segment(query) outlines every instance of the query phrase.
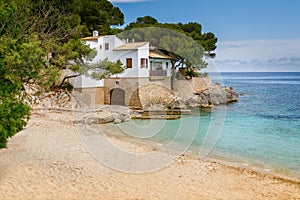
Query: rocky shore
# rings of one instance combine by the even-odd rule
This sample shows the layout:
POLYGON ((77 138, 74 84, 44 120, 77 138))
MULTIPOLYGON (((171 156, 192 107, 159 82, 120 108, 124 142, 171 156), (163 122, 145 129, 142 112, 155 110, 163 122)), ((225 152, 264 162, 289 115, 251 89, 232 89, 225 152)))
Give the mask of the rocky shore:
POLYGON ((144 105, 143 109, 136 110, 132 110, 127 107, 122 106, 94 105, 87 105, 76 98, 77 94, 75 91, 71 93, 66 90, 59 90, 43 94, 40 98, 32 98, 31 104, 34 110, 45 110, 68 111, 76 113, 73 123, 76 124, 91 124, 120 123, 125 122, 131 119, 170 119, 168 120, 177 119, 182 114, 182 110, 188 110, 197 107, 211 107, 220 105, 233 103, 238 101, 238 94, 230 87, 222 86, 219 84, 210 84, 207 88, 202 91, 189 93, 189 95, 184 96, 180 93, 163 89, 158 93, 156 93, 149 98, 144 95, 144 105), (154 112, 150 116, 148 112, 154 112), (161 115, 158 111, 164 112, 161 115), (177 115, 176 117, 172 117, 172 115, 177 115))
POLYGON ((186 108, 205 107, 209 107, 233 103, 238 101, 238 94, 234 91, 232 87, 221 86, 220 84, 213 84, 203 91, 194 93, 192 96, 183 97, 177 96, 175 93, 174 98, 174 100, 169 103, 166 104, 165 107, 170 108, 178 108, 182 109, 186 108))

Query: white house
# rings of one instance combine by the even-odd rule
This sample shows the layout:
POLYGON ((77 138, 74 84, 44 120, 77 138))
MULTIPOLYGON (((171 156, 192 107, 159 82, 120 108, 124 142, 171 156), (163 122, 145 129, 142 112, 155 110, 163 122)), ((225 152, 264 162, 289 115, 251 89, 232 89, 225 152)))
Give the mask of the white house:
POLYGON ((107 58, 110 61, 116 62, 116 61, 120 60, 124 66, 125 70, 124 72, 110 77, 103 80, 95 80, 83 75, 75 78, 72 83, 76 91, 80 92, 82 100, 87 103, 96 104, 111 104, 126 105, 138 107, 140 90, 141 86, 146 84, 159 84, 169 88, 170 77, 171 73, 171 57, 166 55, 160 51, 150 47, 148 42, 136 42, 128 40, 124 41, 114 35, 98 36, 98 32, 94 31, 92 37, 87 37, 82 39, 91 48, 96 49, 97 54, 91 63, 96 63, 107 58))
MULTIPOLYGON (((115 35, 99 36, 97 31, 94 31, 92 37, 87 37, 82 39, 88 45, 93 49, 96 49, 97 54, 91 63, 95 63, 105 59, 106 58, 110 61, 116 62, 116 61, 120 60, 123 64, 125 68, 125 72, 112 76, 112 78, 148 78, 154 80, 170 77, 171 57, 167 56, 160 52, 149 47, 149 42, 143 42, 123 41, 115 35)), ((104 80, 97 81, 85 76, 79 76, 74 83, 74 87, 77 88, 104 87, 104 80)))

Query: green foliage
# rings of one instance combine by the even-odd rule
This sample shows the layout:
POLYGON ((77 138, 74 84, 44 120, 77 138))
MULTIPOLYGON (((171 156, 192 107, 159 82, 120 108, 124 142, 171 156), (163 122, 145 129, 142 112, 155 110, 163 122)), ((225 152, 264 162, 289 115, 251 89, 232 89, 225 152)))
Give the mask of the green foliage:
POLYGON ((86 64, 82 65, 78 71, 79 73, 97 80, 100 80, 116 74, 121 73, 125 70, 121 61, 119 59, 117 62, 113 62, 109 61, 107 58, 97 63, 90 64, 86 64))
MULTIPOLYGON (((25 88, 33 87, 41 91, 50 90, 60 73, 60 69, 73 66, 78 68, 85 60, 89 60, 96 54, 87 46, 80 40, 81 32, 83 27, 80 23, 82 18, 77 14, 81 9, 82 5, 80 0, 74 0, 70 2, 62 0, 60 1, 53 0, 48 1, 42 0, 15 0, 11 1, 5 0, 0 0, 0 102, 0 147, 5 147, 8 138, 20 131, 25 126, 30 114, 30 108, 25 102, 27 95, 25 88)), ((64 85, 67 89, 71 89, 70 85, 64 85)))
POLYGON ((118 34, 118 37, 123 38, 121 39, 128 38, 133 38, 137 41, 150 41, 150 45, 155 47, 164 53, 172 57, 171 62, 173 70, 183 65, 200 69, 206 67, 206 63, 202 59, 204 55, 205 50, 194 40, 190 37, 187 36, 183 33, 177 31, 164 28, 148 27, 143 28, 138 28, 134 29, 118 34))
MULTIPOLYGON (((208 33, 202 33, 202 25, 196 22, 190 22, 185 24, 179 23, 160 23, 154 18, 150 16, 144 16, 146 17, 141 17, 137 18, 136 22, 133 22, 129 24, 129 25, 125 27, 125 30, 131 30, 135 28, 156 27, 169 29, 177 31, 183 33, 188 36, 192 38, 193 38, 193 40, 197 42, 203 47, 205 51, 209 52, 207 55, 210 56, 210 52, 213 51, 217 48, 216 43, 217 43, 217 39, 214 34, 210 32, 208 33)), ((212 57, 216 55, 211 54, 213 55, 212 57)))
POLYGON ((200 70, 207 67, 207 63, 203 59, 204 56, 215 58, 215 53, 213 52, 216 48, 217 39, 213 33, 202 33, 202 26, 198 23, 194 22, 190 22, 186 24, 178 23, 177 24, 171 23, 159 23, 155 18, 148 16, 138 18, 136 22, 132 22, 125 28, 125 32, 118 35, 121 38, 133 38, 137 41, 150 41, 150 45, 155 47, 166 54, 172 57, 171 62, 172 65, 171 70, 171 89, 173 89, 173 81, 176 76, 175 70, 182 67, 187 68, 191 76, 195 76, 192 69, 195 68, 200 70))
MULTIPOLYGON (((29 118, 30 108, 22 101, 18 99, 20 98, 8 96, 10 97, 3 97, 1 94, 0 105, 0 148, 6 147, 7 138, 11 137, 17 133, 19 131, 23 129, 23 128, 26 124, 26 122, 29 118)), ((0 83, 2 84, 3 82, 2 80, 0 83)), ((3 87, 0 88, 3 89, 3 87)))
POLYGON ((189 69, 185 71, 185 76, 194 77, 199 77, 199 73, 195 72, 193 69, 189 69))
POLYGON ((143 16, 145 17, 141 17, 137 18, 137 21, 135 22, 130 23, 130 24, 125 27, 125 30, 130 30, 134 28, 135 28, 152 27, 156 25, 157 25, 158 21, 154 18, 150 16, 143 16))
POLYGON ((112 30, 110 27, 113 25, 117 26, 119 25, 123 25, 124 23, 124 15, 120 10, 118 7, 114 7, 111 2, 110 2, 106 0, 81 0, 81 6, 80 10, 79 15, 81 19, 81 25, 83 25, 83 36, 90 36, 92 32, 92 31, 96 30, 99 31, 99 34, 102 35, 112 34, 112 30))
POLYGON ((72 84, 68 82, 64 82, 61 87, 61 88, 66 90, 70 92, 72 92, 74 88, 72 84))
POLYGON ((199 39, 198 42, 199 40, 200 45, 202 45, 205 50, 209 52, 213 51, 217 48, 216 43, 217 43, 217 39, 213 33, 209 32, 208 33, 204 33, 199 39))
POLYGON ((39 75, 38 69, 40 64, 37 59, 41 55, 40 49, 35 48, 38 43, 35 41, 29 41, 21 43, 18 43, 10 38, 2 35, 0 38, 1 47, 0 45, 0 148, 6 146, 7 139, 15 134, 23 128, 26 124, 27 119, 29 118, 30 108, 23 101, 22 95, 24 90, 24 84, 34 83, 38 79, 39 75))

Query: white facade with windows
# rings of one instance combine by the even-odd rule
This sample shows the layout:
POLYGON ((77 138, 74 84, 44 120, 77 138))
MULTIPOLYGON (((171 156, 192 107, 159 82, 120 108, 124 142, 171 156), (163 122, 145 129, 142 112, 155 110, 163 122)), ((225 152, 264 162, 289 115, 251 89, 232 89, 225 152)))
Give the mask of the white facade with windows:
MULTIPOLYGON (((110 61, 116 62, 116 61, 120 60, 123 64, 126 70, 122 73, 114 75, 112 78, 144 78, 159 77, 164 78, 170 76, 170 71, 171 65, 170 58, 156 52, 150 50, 149 46, 149 42, 128 42, 123 41, 114 35, 104 36, 98 36, 98 34, 95 30, 92 37, 87 37, 82 39, 91 48, 96 50, 97 54, 91 63, 97 63, 106 58, 110 61)), ((85 76, 77 77, 73 84, 75 88, 104 87, 104 80, 97 81, 85 76)))

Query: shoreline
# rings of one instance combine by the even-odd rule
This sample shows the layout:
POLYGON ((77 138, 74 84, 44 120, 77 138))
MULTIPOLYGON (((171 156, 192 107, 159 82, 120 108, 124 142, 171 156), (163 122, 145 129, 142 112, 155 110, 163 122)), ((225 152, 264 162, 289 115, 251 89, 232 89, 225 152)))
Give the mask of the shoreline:
MULTIPOLYGON (((187 150, 182 154, 196 160, 215 163, 222 165, 225 167, 233 168, 241 171, 245 170, 256 173, 262 176, 271 176, 277 179, 279 179, 285 181, 296 183, 296 184, 300 184, 300 178, 289 173, 283 173, 277 172, 271 169, 265 168, 259 166, 254 164, 238 162, 236 161, 224 158, 217 158, 217 156, 207 156, 203 159, 199 158, 199 155, 191 150, 187 150)), ((122 136, 122 139, 127 139, 125 140, 135 144, 144 145, 149 145, 151 149, 152 148, 156 149, 160 147, 161 145, 162 144, 154 141, 144 141, 126 136, 122 136)), ((121 133, 116 133, 116 131, 110 130, 105 129, 106 124, 101 124, 100 126, 103 132, 108 138, 117 136, 117 135, 121 133)), ((166 153, 171 153, 178 150, 179 149, 173 149, 169 147, 165 147, 163 150, 159 148, 159 151, 162 151, 166 153)), ((114 124, 113 124, 113 126, 118 126, 114 124)))
MULTIPOLYGON (((300 198, 300 183, 287 180, 271 175, 266 175, 246 169, 231 167, 212 161, 196 159, 186 155, 182 155, 167 166, 161 170, 142 174, 133 174, 121 172, 110 168, 100 163, 89 153, 80 139, 75 127, 71 120, 73 116, 71 112, 53 111, 38 111, 33 114, 28 126, 14 137, 9 140, 8 149, 0 149, 0 195, 5 199, 131 199, 294 199, 300 198)), ((113 134, 109 139, 122 147, 134 152, 143 153, 160 150, 150 145, 143 145, 113 134)))

